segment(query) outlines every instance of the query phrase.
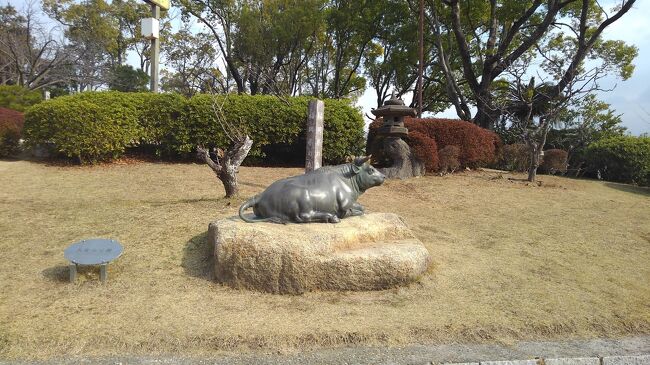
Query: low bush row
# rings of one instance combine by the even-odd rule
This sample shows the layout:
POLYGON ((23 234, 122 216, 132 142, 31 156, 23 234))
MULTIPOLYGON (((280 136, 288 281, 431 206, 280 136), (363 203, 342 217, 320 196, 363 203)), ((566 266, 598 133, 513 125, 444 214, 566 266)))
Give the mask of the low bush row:
MULTIPOLYGON (((184 158, 192 154, 197 145, 226 148, 230 143, 229 135, 233 134, 231 126, 249 135, 255 141, 250 154, 254 163, 272 163, 280 160, 284 163, 299 162, 304 163, 306 125, 308 97, 281 98, 265 95, 197 95, 189 99, 176 94, 124 93, 114 92, 88 92, 57 98, 34 106, 27 111, 25 125, 25 137, 28 145, 51 144, 59 153, 82 162, 92 162, 100 160, 110 160, 123 154, 127 148, 136 147, 143 151, 167 158, 184 158), (215 118, 216 113, 223 118, 215 118)), ((363 145, 363 121, 360 113, 345 100, 325 100, 325 112, 323 158, 329 163, 339 163, 349 155, 358 155, 363 145)))
MULTIPOLYGON (((650 136, 612 136, 592 143, 582 152, 579 161, 586 160, 585 172, 586 176, 612 181, 636 184, 642 186, 650 186, 650 136)), ((525 144, 511 144, 503 146, 499 160, 498 167, 505 170, 514 171, 526 171, 530 163, 530 154, 525 144)), ((549 149, 544 151, 543 159, 539 167, 539 172, 548 174, 565 173, 572 166, 568 166, 568 152, 560 149, 549 149)))
MULTIPOLYGON (((501 141, 497 134, 465 121, 446 119, 426 118, 428 119, 406 118, 405 125, 409 130, 409 134, 406 140, 416 157, 423 161, 428 171, 441 171, 454 170, 467 167, 471 168, 484 167, 495 163, 501 146, 501 141), (439 154, 441 150, 445 150, 444 157, 439 154)), ((382 126, 383 121, 379 119, 370 124, 367 143, 367 152, 373 154, 373 159, 385 164, 389 163, 383 155, 382 150, 383 138, 377 135, 377 129, 382 126)))
POLYGON ((637 137, 633 136, 616 136, 597 141, 588 146, 585 153, 589 171, 602 179, 627 183, 633 183, 642 186, 650 186, 650 136, 644 136, 637 137))

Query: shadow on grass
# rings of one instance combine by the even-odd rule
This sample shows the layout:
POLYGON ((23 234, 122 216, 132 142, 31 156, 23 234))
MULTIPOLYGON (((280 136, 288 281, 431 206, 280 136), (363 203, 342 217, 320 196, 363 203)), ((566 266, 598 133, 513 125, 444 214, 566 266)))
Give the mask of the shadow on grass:
MULTIPOLYGON (((41 273, 43 277, 50 281, 54 282, 63 283, 69 283, 69 265, 58 265, 43 270, 41 273)), ((99 280, 99 265, 77 265, 77 280, 82 280, 84 277, 88 280, 99 280)))
POLYGON ((167 200, 142 200, 143 203, 149 204, 153 207, 158 207, 170 205, 181 204, 191 204, 205 202, 218 202, 225 199, 220 197, 221 198, 195 198, 189 199, 167 200))
POLYGON ((209 281, 213 281, 214 273, 214 261, 212 249, 208 242, 207 232, 203 232, 188 241, 183 251, 182 266, 187 275, 204 279, 209 281))
POLYGON ((618 190, 631 193, 638 194, 650 197, 650 187, 640 187, 626 184, 610 182, 605 182, 605 186, 618 190))
POLYGON ((42 270, 41 274, 47 279, 54 282, 69 282, 69 269, 67 265, 58 265, 53 267, 42 270))
POLYGON ((261 189, 265 189, 269 186, 265 185, 258 184, 247 182, 239 181, 239 184, 242 185, 246 186, 259 188, 261 189))

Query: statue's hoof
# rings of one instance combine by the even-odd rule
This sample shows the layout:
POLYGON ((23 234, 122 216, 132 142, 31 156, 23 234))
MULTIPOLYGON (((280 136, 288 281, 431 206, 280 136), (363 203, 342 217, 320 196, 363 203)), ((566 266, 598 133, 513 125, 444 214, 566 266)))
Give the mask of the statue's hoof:
POLYGON ((340 218, 336 216, 331 216, 333 217, 329 218, 329 223, 338 223, 340 222, 340 218))

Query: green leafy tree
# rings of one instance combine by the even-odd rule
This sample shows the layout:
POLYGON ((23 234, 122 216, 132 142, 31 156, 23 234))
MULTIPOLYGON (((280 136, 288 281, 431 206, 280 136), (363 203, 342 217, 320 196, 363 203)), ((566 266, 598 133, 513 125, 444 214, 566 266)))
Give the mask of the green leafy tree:
POLYGON ((417 38, 412 36, 417 33, 417 22, 405 22, 404 19, 409 17, 410 10, 407 3, 400 1, 385 1, 384 15, 380 20, 378 34, 369 46, 365 56, 364 69, 370 85, 377 94, 377 106, 381 106, 388 97, 391 90, 400 96, 412 89, 417 79, 418 47, 417 38))
POLYGON ((206 27, 216 42, 219 51, 226 65, 226 73, 227 89, 229 90, 231 86, 230 82, 234 82, 235 90, 239 93, 244 93, 246 90, 245 79, 234 56, 233 39, 237 30, 237 24, 242 5, 242 1, 234 0, 177 0, 177 4, 180 6, 184 20, 189 21, 192 17, 197 19, 199 23, 206 27))
POLYGON ((575 176, 579 176, 585 172, 586 162, 585 150, 591 144, 603 139, 624 135, 626 130, 622 125, 621 114, 617 114, 615 110, 611 109, 610 105, 597 99, 596 94, 589 94, 585 98, 573 101, 557 116, 557 121, 549 132, 546 145, 549 148, 555 148, 564 150, 568 152, 569 171, 575 176))
MULTIPOLYGON (((124 64, 128 51, 135 51, 140 58, 139 69, 147 72, 149 63, 149 41, 142 38, 140 34, 140 19, 150 16, 149 6, 145 2, 134 0, 43 0, 44 12, 64 26, 64 32, 67 39, 66 52, 76 58, 72 72, 74 76, 70 86, 78 91, 94 90, 111 82, 116 67, 124 64)), ((165 11, 161 15, 162 32, 161 45, 164 40, 170 26, 165 11)))
POLYGON ((110 90, 126 92, 135 92, 146 91, 149 80, 149 76, 143 71, 139 69, 135 70, 132 66, 126 65, 117 65, 112 67, 108 85, 110 90))
POLYGON ((215 91, 227 92, 226 81, 217 66, 216 61, 218 52, 213 46, 210 35, 202 33, 193 35, 189 28, 184 28, 168 37, 168 43, 163 52, 165 59, 164 63, 169 69, 161 71, 161 89, 167 92, 176 92, 187 96, 191 96, 197 93, 207 93, 215 91))
POLYGON ((633 69, 632 61, 636 55, 637 50, 621 41, 604 41, 601 36, 603 31, 631 9, 636 0, 622 0, 615 9, 607 12, 595 0, 529 0, 525 1, 497 0, 444 0, 440 3, 428 1, 428 16, 431 22, 437 25, 438 61, 443 67, 449 97, 462 119, 473 119, 476 124, 492 129, 501 115, 501 109, 494 100, 495 81, 502 78, 510 67, 525 57, 535 57, 543 63, 544 71, 555 78, 553 84, 544 97, 554 99, 571 89, 575 90, 576 79, 589 73, 585 68, 585 61, 600 63, 598 73, 602 75, 604 70, 617 70, 620 77, 624 79, 630 76, 633 69), (457 54, 463 74, 455 72, 445 54, 457 54), (445 34, 453 38, 453 44, 443 44, 445 34), (476 113, 472 114, 471 106, 476 107, 476 113))

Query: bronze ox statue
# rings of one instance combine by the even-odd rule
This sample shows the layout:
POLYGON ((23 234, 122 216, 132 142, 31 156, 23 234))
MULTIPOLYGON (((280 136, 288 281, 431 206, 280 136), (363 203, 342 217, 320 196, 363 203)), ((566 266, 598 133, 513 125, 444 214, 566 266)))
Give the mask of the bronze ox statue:
POLYGON ((350 163, 341 165, 324 167, 302 175, 285 178, 272 183, 266 190, 243 203, 238 211, 241 219, 249 223, 262 222, 286 223, 290 222, 299 223, 322 222, 337 223, 344 217, 364 214, 364 208, 356 201, 361 194, 371 187, 382 185, 386 177, 369 163, 370 156, 355 159, 350 163), (244 211, 252 207, 256 218, 251 218, 244 216, 244 211))

